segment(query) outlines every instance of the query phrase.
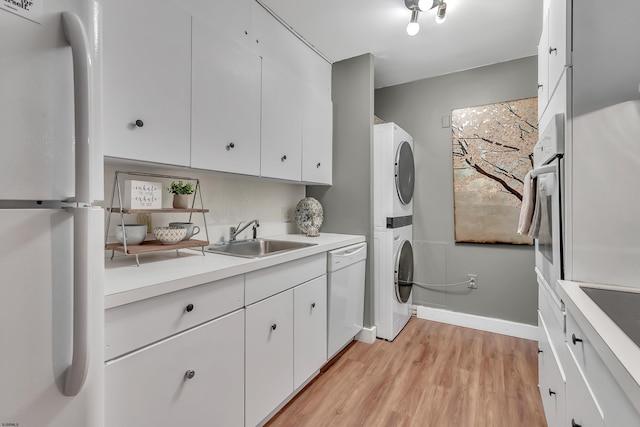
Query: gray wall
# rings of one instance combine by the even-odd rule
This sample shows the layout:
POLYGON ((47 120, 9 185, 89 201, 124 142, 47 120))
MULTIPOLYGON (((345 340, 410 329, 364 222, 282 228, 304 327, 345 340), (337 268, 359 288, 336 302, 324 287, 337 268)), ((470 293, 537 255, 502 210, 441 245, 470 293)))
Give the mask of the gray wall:
POLYGON ((534 268, 534 253, 532 246, 485 244, 462 244, 454 242, 453 185, 451 129, 442 125, 441 119, 454 109, 537 96, 537 57, 530 57, 381 89, 375 91, 375 114, 383 120, 395 122, 415 138, 416 183, 414 205, 414 236, 415 280, 422 283, 440 284, 467 281, 467 273, 477 274, 478 290, 471 291, 465 286, 435 290, 414 289, 413 304, 444 308, 456 311, 535 325, 537 321, 537 286, 534 268))
MULTIPOLYGON (((332 79, 333 121, 333 183, 332 187, 318 186, 308 186, 306 194, 319 200, 323 206, 324 220, 321 231, 326 232, 365 235, 368 243, 368 260, 373 258, 372 236, 371 185, 371 152, 373 133, 373 103, 374 99, 373 72, 373 58, 370 53, 332 64, 332 79)), ((368 327, 372 326, 374 321, 373 307, 372 264, 368 262, 365 291, 365 302, 364 325, 368 327)))

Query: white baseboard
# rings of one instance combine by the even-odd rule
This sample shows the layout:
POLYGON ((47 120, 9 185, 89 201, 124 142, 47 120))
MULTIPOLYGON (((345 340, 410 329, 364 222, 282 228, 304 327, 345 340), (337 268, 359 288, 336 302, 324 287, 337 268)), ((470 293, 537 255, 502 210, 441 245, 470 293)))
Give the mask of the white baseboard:
POLYGON ((431 320, 454 325, 520 338, 537 341, 539 336, 539 332, 537 326, 519 323, 500 319, 492 318, 435 308, 421 306, 417 306, 417 317, 421 319, 431 320))
POLYGON ((369 344, 375 343, 376 339, 376 326, 369 327, 371 328, 364 327, 355 337, 356 340, 369 344))

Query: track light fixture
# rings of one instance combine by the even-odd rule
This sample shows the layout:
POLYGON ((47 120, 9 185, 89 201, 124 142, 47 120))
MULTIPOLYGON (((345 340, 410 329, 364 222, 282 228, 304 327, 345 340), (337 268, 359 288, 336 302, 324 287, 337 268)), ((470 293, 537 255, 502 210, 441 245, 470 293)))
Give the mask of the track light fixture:
POLYGON ((406 7, 412 12, 410 21, 406 29, 408 35, 413 36, 419 32, 420 27, 418 21, 419 12, 426 11, 437 8, 436 15, 436 22, 441 23, 445 21, 447 4, 442 0, 404 0, 406 7))

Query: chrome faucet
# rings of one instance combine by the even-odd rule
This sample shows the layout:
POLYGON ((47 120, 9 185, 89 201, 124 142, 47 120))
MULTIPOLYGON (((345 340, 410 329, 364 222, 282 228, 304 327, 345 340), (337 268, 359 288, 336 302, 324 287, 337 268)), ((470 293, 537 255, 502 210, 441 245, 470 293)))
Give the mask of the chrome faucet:
POLYGON ((259 219, 255 219, 248 222, 243 226, 240 228, 242 221, 239 223, 237 227, 230 227, 229 231, 230 233, 230 241, 235 241, 238 234, 239 234, 247 228, 252 224, 255 223, 253 227, 253 239, 257 239, 257 227, 259 227, 259 219))

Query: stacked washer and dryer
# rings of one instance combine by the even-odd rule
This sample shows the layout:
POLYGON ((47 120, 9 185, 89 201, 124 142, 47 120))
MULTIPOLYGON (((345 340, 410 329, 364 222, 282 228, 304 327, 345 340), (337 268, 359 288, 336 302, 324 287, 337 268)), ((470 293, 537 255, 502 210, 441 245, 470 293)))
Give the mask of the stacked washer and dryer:
POLYGON ((375 321, 377 337, 392 341, 407 323, 411 316, 411 295, 413 280, 413 251, 412 247, 413 229, 412 225, 415 172, 413 149, 413 138, 405 131, 394 123, 374 124, 373 172, 374 176, 373 190, 374 222, 374 279, 375 321))

